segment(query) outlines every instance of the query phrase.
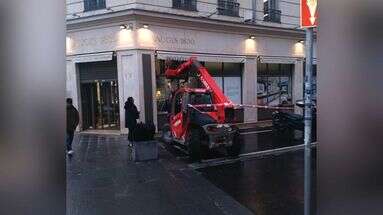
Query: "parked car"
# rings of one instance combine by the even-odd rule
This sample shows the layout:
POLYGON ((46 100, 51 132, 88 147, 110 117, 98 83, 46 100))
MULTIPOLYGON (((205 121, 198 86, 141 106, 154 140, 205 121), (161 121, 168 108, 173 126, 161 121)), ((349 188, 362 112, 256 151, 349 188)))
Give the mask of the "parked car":
MULTIPOLYGON (((277 111, 273 112, 272 117, 273 129, 278 133, 291 131, 293 130, 297 130, 304 131, 304 115, 280 111, 277 111)), ((317 99, 313 100, 312 117, 312 140, 316 140, 316 120, 317 116, 316 105, 316 100, 317 99)), ((304 101, 302 100, 298 100, 295 105, 301 108, 304 108, 304 101)))

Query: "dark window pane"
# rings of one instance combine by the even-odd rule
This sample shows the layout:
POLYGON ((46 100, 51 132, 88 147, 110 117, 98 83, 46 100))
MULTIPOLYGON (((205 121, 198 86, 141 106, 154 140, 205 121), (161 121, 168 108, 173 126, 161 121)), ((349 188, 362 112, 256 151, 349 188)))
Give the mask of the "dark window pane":
POLYGON ((205 62, 205 67, 209 72, 211 76, 216 76, 214 77, 221 76, 222 76, 222 63, 212 62, 205 62))
POLYGON ((174 102, 174 113, 176 114, 180 112, 181 112, 182 103, 183 93, 180 93, 176 94, 176 96, 174 102))
POLYGON ((239 12, 240 4, 235 0, 218 0, 218 9, 217 7, 218 13, 219 15, 234 16, 239 16, 239 12))
POLYGON ((197 0, 173 0, 173 8, 185 10, 196 11, 197 9, 197 0))
POLYGON ((206 93, 202 94, 191 94, 190 96, 190 100, 191 104, 195 105, 208 104, 212 104, 212 99, 210 94, 206 93))
POLYGON ((242 76, 242 64, 238 63, 223 63, 223 76, 242 76))
POLYGON ((267 76, 267 64, 263 63, 258 63, 257 68, 257 73, 258 77, 261 76, 267 76))
POLYGON ((84 0, 84 11, 89 11, 102 9, 107 7, 106 6, 105 0, 84 0))

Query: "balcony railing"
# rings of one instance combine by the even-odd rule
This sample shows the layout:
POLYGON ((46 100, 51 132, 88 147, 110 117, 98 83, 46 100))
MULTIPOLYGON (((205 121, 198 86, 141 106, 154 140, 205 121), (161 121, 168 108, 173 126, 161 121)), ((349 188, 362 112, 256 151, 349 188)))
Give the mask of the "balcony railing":
POLYGON ((264 21, 270 22, 281 23, 281 10, 269 9, 264 11, 264 21))
POLYGON ((173 8, 178 9, 192 11, 197 11, 197 0, 173 0, 173 8))
POLYGON ((230 16, 239 17, 239 8, 240 4, 235 1, 237 0, 218 0, 218 9, 217 7, 218 13, 219 15, 223 15, 230 16))
POLYGON ((105 0, 84 0, 84 11, 90 11, 102 9, 106 8, 106 5, 105 0))

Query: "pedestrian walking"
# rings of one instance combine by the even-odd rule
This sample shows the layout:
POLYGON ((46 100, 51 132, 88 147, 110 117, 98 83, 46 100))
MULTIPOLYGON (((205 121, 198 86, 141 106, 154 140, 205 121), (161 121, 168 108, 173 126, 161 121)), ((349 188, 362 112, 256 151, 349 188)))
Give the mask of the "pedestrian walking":
POLYGON ((129 129, 128 140, 131 141, 132 141, 132 137, 133 131, 136 127, 137 123, 137 119, 139 118, 139 111, 138 111, 136 106, 134 103, 134 99, 131 97, 129 97, 125 103, 124 107, 125 111, 125 127, 129 129))
POLYGON ((66 148, 68 156, 73 154, 72 145, 75 130, 79 123, 79 114, 77 110, 73 105, 73 102, 71 98, 67 98, 66 101, 67 106, 66 109, 67 124, 66 133, 66 148))

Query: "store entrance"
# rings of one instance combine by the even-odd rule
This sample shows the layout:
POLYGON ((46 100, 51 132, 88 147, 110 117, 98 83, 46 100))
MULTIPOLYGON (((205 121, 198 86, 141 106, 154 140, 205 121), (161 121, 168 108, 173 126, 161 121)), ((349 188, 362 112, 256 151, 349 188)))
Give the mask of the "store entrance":
POLYGON ((95 129, 118 130, 120 129, 119 103, 118 86, 115 62, 113 61, 109 61, 105 62, 89 63, 80 64, 80 80, 81 102, 82 126, 83 130, 95 129))
POLYGON ((83 129, 119 129, 119 107, 118 102, 117 81, 97 81, 93 83, 81 83, 82 101, 82 109, 83 125, 83 129))

